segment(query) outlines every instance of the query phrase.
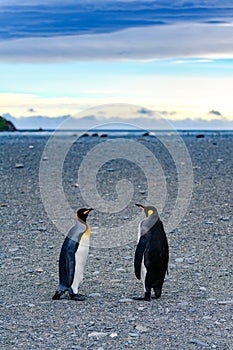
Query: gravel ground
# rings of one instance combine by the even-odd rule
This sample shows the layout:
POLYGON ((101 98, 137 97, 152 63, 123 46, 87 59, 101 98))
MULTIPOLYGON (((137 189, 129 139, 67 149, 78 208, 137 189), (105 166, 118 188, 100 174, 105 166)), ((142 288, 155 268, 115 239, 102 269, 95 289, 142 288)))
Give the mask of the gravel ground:
MULTIPOLYGON (((172 349, 176 350, 197 349, 233 349, 233 312, 232 206, 232 159, 233 135, 208 135, 199 139, 192 135, 183 138, 192 160, 194 185, 191 203, 179 226, 167 234, 170 248, 169 274, 166 278, 161 299, 149 302, 135 301, 131 297, 142 293, 141 283, 135 279, 133 268, 133 259, 138 228, 126 227, 131 216, 141 218, 133 202, 145 202, 147 192, 145 175, 136 165, 122 159, 111 161, 102 166, 97 176, 98 189, 106 200, 116 198, 114 181, 127 177, 133 184, 135 190, 131 204, 123 211, 115 215, 102 213, 97 210, 90 214, 89 222, 93 230, 93 244, 90 249, 84 277, 80 292, 87 294, 85 302, 75 302, 68 299, 57 301, 50 300, 57 286, 58 276, 58 258, 64 235, 47 215, 40 196, 39 179, 40 160, 47 140, 47 136, 1 136, 1 190, 0 209, 2 221, 1 256, 0 332, 0 349, 109 349, 172 349), (109 234, 123 223, 124 230, 115 239, 117 244, 122 236, 130 238, 118 248, 111 243, 107 249, 98 245, 100 227, 109 227, 109 234)), ((80 140, 71 147, 67 155, 63 170, 63 187, 68 202, 74 210, 84 205, 77 184, 77 170, 82 159, 91 148, 104 140, 99 138, 90 137, 80 140)), ((148 137, 137 141, 148 146, 159 158, 166 177, 168 196, 162 218, 165 222, 175 201, 178 189, 176 169, 167 151, 155 140, 148 137)), ((58 150, 68 139, 61 136, 57 143, 58 150)))

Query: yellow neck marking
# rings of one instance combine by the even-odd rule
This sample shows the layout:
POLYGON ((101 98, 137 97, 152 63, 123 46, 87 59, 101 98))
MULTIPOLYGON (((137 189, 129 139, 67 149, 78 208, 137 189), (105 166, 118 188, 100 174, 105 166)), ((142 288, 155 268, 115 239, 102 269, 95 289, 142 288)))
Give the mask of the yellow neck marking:
POLYGON ((89 236, 91 232, 90 226, 87 222, 86 224, 86 232, 84 234, 85 236, 89 236))
POLYGON ((152 215, 154 211, 153 210, 149 210, 148 212, 148 216, 152 215))

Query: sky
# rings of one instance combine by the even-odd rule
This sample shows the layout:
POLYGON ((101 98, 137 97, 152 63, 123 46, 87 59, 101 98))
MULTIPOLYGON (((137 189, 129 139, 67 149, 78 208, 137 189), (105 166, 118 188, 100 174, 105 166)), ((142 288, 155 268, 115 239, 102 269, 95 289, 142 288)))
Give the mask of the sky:
POLYGON ((118 103, 135 104, 161 113, 175 120, 190 118, 196 120, 200 118, 208 120, 219 119, 228 121, 233 119, 232 87, 233 81, 233 0, 196 0, 191 1, 175 0, 147 0, 143 1, 131 0, 67 0, 66 2, 58 0, 7 0, 0 0, 0 71, 1 75, 0 96, 0 115, 9 114, 15 117, 40 116, 56 117, 66 115, 73 116, 88 108, 104 104, 118 103))

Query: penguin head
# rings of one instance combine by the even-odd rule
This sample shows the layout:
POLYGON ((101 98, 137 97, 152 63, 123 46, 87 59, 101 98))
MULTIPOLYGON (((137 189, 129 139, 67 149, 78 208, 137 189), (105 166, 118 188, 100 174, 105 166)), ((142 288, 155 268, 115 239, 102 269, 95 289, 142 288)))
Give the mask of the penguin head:
POLYGON ((145 213, 148 218, 150 216, 153 215, 157 217, 159 216, 158 213, 157 209, 153 206, 144 206, 140 204, 136 204, 136 206, 140 207, 145 213))
POLYGON ((90 209, 84 208, 82 208, 78 210, 76 214, 76 218, 79 219, 80 219, 85 222, 86 222, 87 217, 90 211, 95 210, 92 208, 88 208, 90 209))

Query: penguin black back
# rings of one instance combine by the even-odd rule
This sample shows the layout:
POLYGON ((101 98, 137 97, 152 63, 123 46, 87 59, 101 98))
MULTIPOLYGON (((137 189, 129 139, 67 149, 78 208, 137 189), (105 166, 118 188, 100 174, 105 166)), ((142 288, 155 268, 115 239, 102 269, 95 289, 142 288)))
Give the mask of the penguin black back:
POLYGON ((54 300, 59 299, 68 290, 71 299, 76 300, 85 300, 84 296, 78 293, 78 288, 81 281, 83 277, 83 273, 89 248, 90 231, 90 227, 86 222, 87 217, 89 213, 92 209, 82 208, 77 211, 76 216, 77 220, 75 226, 72 227, 68 233, 64 241, 60 252, 59 263, 59 285, 56 292, 53 297, 54 300))
POLYGON ((168 243, 162 222, 155 207, 151 206, 144 206, 137 204, 145 213, 147 217, 139 224, 139 234, 137 247, 135 253, 134 264, 135 274, 138 279, 142 279, 144 288, 144 292, 145 294, 143 298, 135 298, 138 299, 150 300, 151 296, 151 289, 153 288, 155 294, 155 298, 160 298, 165 275, 168 269, 169 251, 168 243))

